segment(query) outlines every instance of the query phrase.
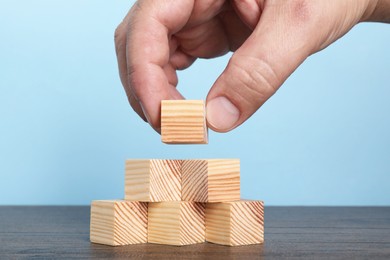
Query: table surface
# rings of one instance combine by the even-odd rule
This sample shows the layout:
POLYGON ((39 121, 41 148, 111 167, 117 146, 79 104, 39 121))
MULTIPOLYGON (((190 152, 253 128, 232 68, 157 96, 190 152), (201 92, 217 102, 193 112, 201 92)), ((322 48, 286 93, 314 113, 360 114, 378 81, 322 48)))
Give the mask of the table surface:
POLYGON ((89 215, 90 207, 84 206, 0 206, 0 259, 40 258, 38 259, 81 258, 124 258, 147 259, 151 258, 168 259, 225 259, 298 258, 315 259, 319 258, 330 259, 390 259, 390 207, 265 207, 265 243, 261 245, 255 245, 236 247, 229 247, 205 243, 180 247, 148 244, 113 247, 89 243, 89 215))

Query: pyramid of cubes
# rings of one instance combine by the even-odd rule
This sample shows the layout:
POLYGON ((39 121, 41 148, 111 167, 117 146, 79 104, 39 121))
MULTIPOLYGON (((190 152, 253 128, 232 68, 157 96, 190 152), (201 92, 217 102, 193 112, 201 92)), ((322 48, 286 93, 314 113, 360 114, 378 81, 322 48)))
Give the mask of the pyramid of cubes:
MULTIPOLYGON (((232 246, 264 243, 264 208, 262 200, 240 200, 240 161, 236 159, 133 159, 125 161, 125 200, 103 200, 93 201, 91 205, 90 240, 95 243, 116 246, 145 243, 151 243, 180 246, 206 242, 232 246)), ((180 100, 182 101, 163 101, 161 119, 162 141, 168 143, 207 143, 207 131, 203 101, 180 100)))

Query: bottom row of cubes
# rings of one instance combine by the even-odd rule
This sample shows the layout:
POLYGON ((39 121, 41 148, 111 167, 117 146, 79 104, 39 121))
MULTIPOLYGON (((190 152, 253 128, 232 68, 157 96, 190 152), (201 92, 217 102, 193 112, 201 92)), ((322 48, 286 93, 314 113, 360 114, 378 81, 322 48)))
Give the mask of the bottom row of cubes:
POLYGON ((90 236, 91 242, 114 246, 144 243, 151 243, 173 245, 179 246, 200 243, 207 241, 213 243, 232 246, 258 244, 264 242, 264 209, 262 201, 250 201, 243 200, 231 202, 203 203, 182 201, 162 202, 139 202, 119 200, 92 201, 91 208, 90 236))

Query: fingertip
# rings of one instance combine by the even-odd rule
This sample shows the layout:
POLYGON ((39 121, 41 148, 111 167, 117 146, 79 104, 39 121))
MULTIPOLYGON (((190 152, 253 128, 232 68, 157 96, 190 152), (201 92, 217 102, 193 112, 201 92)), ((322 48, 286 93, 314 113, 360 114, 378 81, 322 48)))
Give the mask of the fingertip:
POLYGON ((238 122, 240 118, 240 114, 241 114, 239 110, 227 97, 223 96, 217 96, 207 102, 206 109, 206 114, 208 126, 214 131, 219 132, 227 132, 237 127, 238 122))
POLYGON ((158 128, 159 130, 160 125, 160 122, 158 117, 156 117, 152 118, 145 107, 142 102, 139 102, 141 108, 144 116, 146 120, 144 121, 148 123, 156 132, 158 128))

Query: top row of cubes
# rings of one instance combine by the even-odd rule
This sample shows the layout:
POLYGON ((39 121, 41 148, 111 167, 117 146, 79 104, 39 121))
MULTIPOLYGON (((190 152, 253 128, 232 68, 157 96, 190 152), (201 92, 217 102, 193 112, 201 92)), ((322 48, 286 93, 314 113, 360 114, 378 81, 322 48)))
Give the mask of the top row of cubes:
POLYGON ((231 201, 235 201, 240 199, 240 161, 237 159, 208 159, 186 160, 150 159, 144 160, 127 160, 125 170, 125 199, 132 201, 150 202, 171 201, 218 202, 231 201))

